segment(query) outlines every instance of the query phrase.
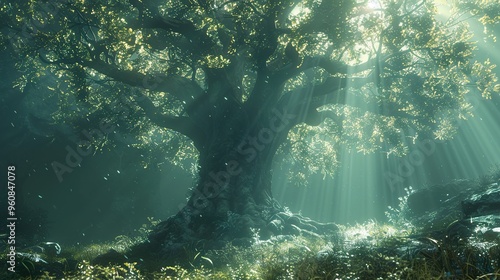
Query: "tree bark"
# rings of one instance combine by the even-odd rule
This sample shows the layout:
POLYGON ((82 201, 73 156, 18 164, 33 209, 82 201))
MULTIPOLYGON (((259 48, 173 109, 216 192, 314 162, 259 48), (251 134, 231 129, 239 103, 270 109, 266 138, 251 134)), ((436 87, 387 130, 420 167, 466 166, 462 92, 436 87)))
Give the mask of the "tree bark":
POLYGON ((202 145, 197 144, 200 150, 199 163, 199 179, 186 205, 174 216, 159 224, 149 236, 148 251, 159 252, 160 256, 179 254, 183 254, 186 244, 203 244, 204 248, 223 246, 230 242, 235 245, 250 245, 258 235, 259 239, 267 239, 274 235, 307 233, 313 235, 337 230, 335 224, 322 224, 301 216, 292 214, 281 206, 272 198, 271 175, 272 160, 280 144, 286 139, 289 129, 297 123, 297 116, 276 108, 260 114, 260 119, 248 120, 244 116, 231 118, 232 121, 221 122, 221 128, 213 131, 214 137, 202 145))
POLYGON ((186 205, 179 213, 161 224, 149 238, 160 242, 168 239, 180 242, 191 241, 202 239, 215 240, 230 240, 236 238, 248 237, 252 235, 252 229, 258 229, 267 236, 266 225, 273 211, 273 203, 271 185, 271 168, 272 160, 277 149, 285 138, 294 116, 287 113, 275 110, 257 120, 251 121, 242 116, 220 123, 220 127, 212 129, 212 139, 205 139, 203 143, 196 144, 200 148, 199 163, 199 178, 196 186, 192 191, 191 196, 186 205))

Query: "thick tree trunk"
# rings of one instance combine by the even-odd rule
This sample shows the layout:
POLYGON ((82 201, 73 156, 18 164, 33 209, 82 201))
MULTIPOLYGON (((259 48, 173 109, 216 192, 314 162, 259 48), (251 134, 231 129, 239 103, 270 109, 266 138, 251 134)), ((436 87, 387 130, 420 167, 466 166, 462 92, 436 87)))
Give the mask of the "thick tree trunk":
MULTIPOLYGON (((189 231, 189 235, 195 239, 224 240, 251 236, 251 229, 265 229, 267 218, 265 214, 272 209, 271 174, 269 165, 258 160, 247 163, 239 160, 230 159, 222 160, 223 164, 214 164, 211 160, 201 167, 199 181, 187 204, 175 217, 184 223, 189 231)), ((217 157, 212 160, 217 162, 217 157)))
POLYGON ((214 129, 212 138, 205 142, 196 144, 200 151, 199 162, 200 166, 198 182, 185 206, 174 216, 159 224, 150 235, 147 250, 160 251, 162 255, 182 254, 186 244, 204 244, 204 248, 223 245, 229 242, 242 245, 250 244, 257 233, 261 239, 266 239, 273 235, 306 233, 315 234, 336 229, 333 224, 322 224, 284 210, 272 197, 271 182, 271 168, 273 157, 279 146, 284 140, 290 127, 294 124, 292 120, 295 116, 283 111, 273 110, 266 117, 256 121, 241 120, 221 123, 221 127, 214 129), (258 127, 251 127, 250 123, 259 123, 258 127))
POLYGON ((249 133, 241 128, 229 127, 225 133, 218 133, 218 137, 203 145, 200 149, 199 163, 200 167, 198 182, 191 195, 186 206, 175 216, 162 223, 149 238, 156 241, 173 240, 179 242, 199 240, 231 240, 238 238, 250 237, 257 229, 264 235, 269 235, 266 229, 272 214, 277 211, 273 204, 271 185, 271 163, 276 150, 284 136, 284 126, 280 127, 273 126, 254 129, 249 133))

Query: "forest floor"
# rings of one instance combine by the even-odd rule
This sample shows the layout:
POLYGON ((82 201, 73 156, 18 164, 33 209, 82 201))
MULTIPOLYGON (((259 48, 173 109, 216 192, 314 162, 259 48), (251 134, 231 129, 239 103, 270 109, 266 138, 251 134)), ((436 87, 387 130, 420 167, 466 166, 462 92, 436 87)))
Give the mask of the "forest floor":
POLYGON ((309 234, 275 236, 263 241, 256 229, 251 245, 242 247, 229 244, 222 248, 214 249, 204 249, 198 244, 187 245, 182 248, 184 253, 182 259, 173 257, 168 263, 158 258, 143 259, 129 255, 131 248, 146 241, 148 235, 158 222, 150 219, 148 224, 137 230, 136 236, 118 236, 111 242, 86 245, 60 247, 58 243, 46 242, 16 253, 16 273, 8 271, 8 247, 4 245, 4 253, 0 259, 1 264, 0 279, 229 279, 416 279, 500 279, 500 171, 478 180, 459 180, 445 185, 433 186, 415 191, 408 187, 406 195, 400 198, 398 207, 390 208, 386 214, 389 222, 370 221, 353 225, 338 225, 338 231, 328 235, 309 234), (436 199, 433 207, 430 199, 436 199))
POLYGON ((340 226, 340 232, 334 236, 278 236, 266 241, 260 241, 257 236, 253 245, 245 248, 230 245, 218 250, 203 250, 185 247, 187 255, 191 257, 181 263, 168 265, 140 261, 105 266, 93 264, 91 260, 111 249, 124 253, 136 240, 123 236, 110 243, 68 248, 56 256, 41 256, 41 261, 26 257, 20 260, 15 274, 4 269, 0 275, 0 279, 245 279, 498 279, 500 275, 500 238, 496 235, 477 234, 463 239, 437 239, 428 234, 420 233, 412 226, 401 227, 369 221, 365 223, 349 226, 340 226))

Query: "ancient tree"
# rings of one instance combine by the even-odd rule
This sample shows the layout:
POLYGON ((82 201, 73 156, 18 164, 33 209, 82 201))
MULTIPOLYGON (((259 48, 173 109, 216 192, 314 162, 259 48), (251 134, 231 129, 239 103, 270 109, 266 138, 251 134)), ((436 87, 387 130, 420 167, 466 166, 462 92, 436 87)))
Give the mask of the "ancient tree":
POLYGON ((199 0, 162 1, 152 0, 88 1, 13 1, 1 5, 3 49, 19 56, 19 67, 24 74, 15 86, 28 95, 27 86, 47 89, 47 95, 57 96, 58 108, 50 122, 70 124, 79 128, 93 126, 103 120, 114 128, 112 134, 91 144, 99 147, 118 141, 151 151, 167 160, 182 162, 185 158, 196 157, 197 185, 191 190, 189 202, 175 216, 160 224, 150 238, 154 243, 187 242, 202 239, 230 240, 239 237, 247 237, 259 229, 261 236, 303 230, 314 232, 327 230, 328 226, 282 212, 271 197, 271 171, 275 154, 299 167, 293 176, 304 179, 311 171, 331 175, 337 164, 336 151, 341 144, 367 154, 383 147, 388 155, 403 155, 413 139, 424 136, 443 140, 452 135, 457 121, 471 115, 470 96, 481 95, 487 99, 498 87, 489 62, 473 61, 475 46, 463 18, 465 11, 471 11, 486 24, 493 24, 498 18, 494 12, 500 6, 494 1, 458 1, 459 7, 447 20, 442 18, 432 0, 329 1, 199 0))

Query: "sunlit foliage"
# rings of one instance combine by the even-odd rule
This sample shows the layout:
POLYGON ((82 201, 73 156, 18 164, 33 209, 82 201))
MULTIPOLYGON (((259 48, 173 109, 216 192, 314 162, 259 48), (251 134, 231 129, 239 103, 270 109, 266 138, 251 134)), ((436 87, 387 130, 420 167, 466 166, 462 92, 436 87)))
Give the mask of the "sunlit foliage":
POLYGON ((492 32, 492 27, 497 26, 500 20, 500 3, 495 0, 459 0, 455 2, 454 11, 454 15, 452 19, 455 21, 460 20, 463 16, 472 15, 478 19, 484 26, 484 32, 496 42, 496 38, 492 32))
POLYGON ((288 141, 280 148, 300 170, 294 174, 305 179, 311 172, 331 176, 338 165, 337 150, 342 144, 362 153, 370 153, 382 148, 390 154, 403 155, 408 151, 408 138, 426 137, 443 140, 452 137, 458 121, 472 115, 470 96, 478 94, 487 99, 500 89, 491 63, 474 61, 473 52, 477 48, 463 16, 469 13, 488 27, 500 21, 498 1, 453 1, 451 15, 448 20, 437 20, 438 9, 435 2, 426 0, 332 1, 321 0, 243 1, 42 1, 26 0, 1 2, 0 12, 2 48, 14 51, 20 58, 17 66, 24 72, 14 86, 27 95, 37 93, 46 97, 36 99, 39 104, 51 103, 42 116, 52 124, 68 123, 77 131, 90 128, 101 120, 114 124, 114 133, 94 144, 99 148, 112 147, 116 141, 145 150, 144 166, 167 159, 188 169, 198 151, 182 130, 162 127, 154 116, 192 117, 201 115, 215 118, 225 107, 226 101, 244 105, 256 95, 263 96, 260 104, 282 105, 279 101, 291 94, 299 101, 294 105, 304 120, 290 131, 288 141), (203 111, 193 105, 196 94, 191 93, 198 89, 210 96, 203 111), (227 70, 230 90, 221 92, 216 81, 220 70, 227 70), (160 113, 139 102, 137 98, 146 98, 160 113), (258 89, 261 73, 265 78, 264 86, 258 89))

